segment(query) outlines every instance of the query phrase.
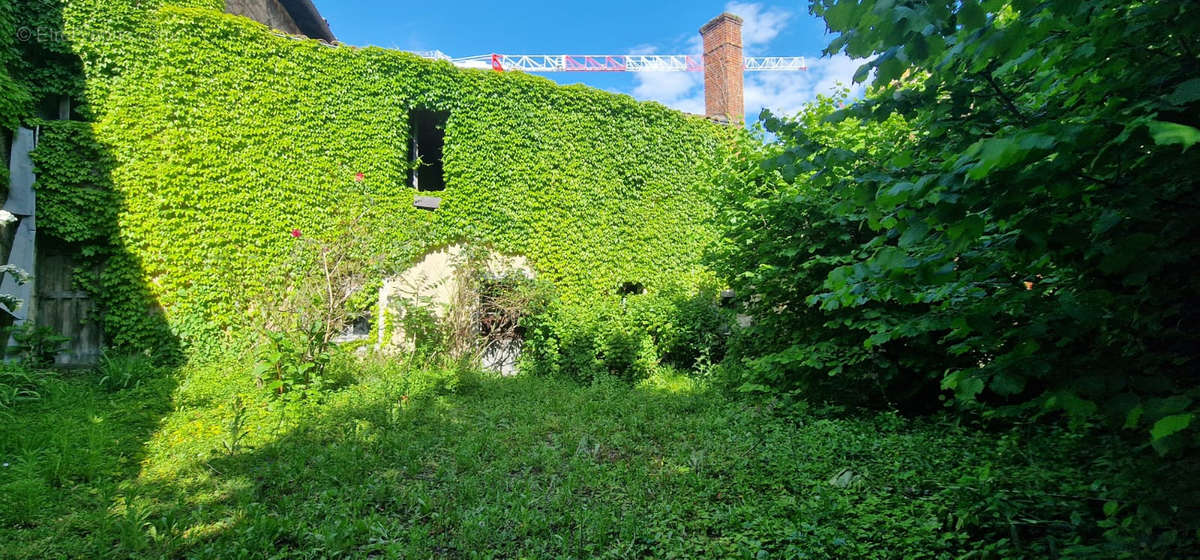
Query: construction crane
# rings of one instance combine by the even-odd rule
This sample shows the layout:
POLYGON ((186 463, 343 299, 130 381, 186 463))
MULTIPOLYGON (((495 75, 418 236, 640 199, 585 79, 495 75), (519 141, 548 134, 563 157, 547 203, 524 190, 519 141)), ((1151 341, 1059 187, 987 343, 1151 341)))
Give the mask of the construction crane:
MULTIPOLYGON (((435 60, 445 60, 461 67, 510 71, 515 70, 530 73, 569 72, 703 72, 704 65, 701 57, 690 55, 522 55, 491 54, 459 58, 452 58, 439 51, 411 51, 419 56, 435 60)), ((743 57, 744 70, 749 72, 772 71, 794 71, 807 70, 808 66, 805 57, 743 57)))
POLYGON ((455 59, 439 51, 415 52, 419 56, 448 62, 460 67, 493 70, 497 72, 518 71, 529 73, 590 72, 700 72, 704 73, 705 117, 723 123, 738 123, 745 112, 743 72, 786 71, 809 70, 805 57, 747 57, 743 56, 742 31, 743 19, 731 13, 722 13, 699 29, 705 51, 705 55, 672 54, 610 54, 586 55, 488 54, 455 59))

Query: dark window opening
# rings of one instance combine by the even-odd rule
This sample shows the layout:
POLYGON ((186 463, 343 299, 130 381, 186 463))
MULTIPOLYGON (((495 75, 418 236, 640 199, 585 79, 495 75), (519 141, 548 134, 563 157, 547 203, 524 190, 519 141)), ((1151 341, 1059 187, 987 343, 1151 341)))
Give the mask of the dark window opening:
POLYGON ((449 117, 449 112, 414 109, 409 113, 410 131, 410 143, 409 162, 411 167, 410 174, 410 184, 419 191, 440 191, 445 189, 443 169, 443 154, 446 124, 449 117))
POLYGON ((348 329, 348 333, 354 335, 360 335, 364 336, 369 335, 371 327, 371 316, 369 313, 365 313, 354 318, 350 323, 348 329))
POLYGON ((348 319, 340 334, 332 340, 336 343, 343 343, 363 340, 369 337, 372 323, 372 316, 369 310, 348 319))
POLYGON ((624 282, 618 287, 617 293, 622 296, 637 295, 642 295, 646 292, 644 285, 640 283, 630 282, 624 282))
POLYGON ((56 96, 52 95, 42 99, 39 105, 39 117, 45 120, 83 120, 81 116, 77 111, 77 107, 72 98, 68 96, 56 96))

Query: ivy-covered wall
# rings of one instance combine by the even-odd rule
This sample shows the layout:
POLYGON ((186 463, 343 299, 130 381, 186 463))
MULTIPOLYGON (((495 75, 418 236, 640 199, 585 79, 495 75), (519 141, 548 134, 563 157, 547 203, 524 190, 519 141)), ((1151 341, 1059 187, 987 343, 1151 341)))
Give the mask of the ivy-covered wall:
POLYGON ((19 59, 18 51, 15 47, 17 28, 14 24, 14 8, 11 3, 0 3, 0 129, 11 130, 16 127, 22 110, 28 105, 28 94, 23 87, 12 75, 12 70, 19 59))
POLYGON ((270 285, 292 244, 291 229, 315 236, 330 235, 337 209, 373 207, 371 230, 383 233, 378 252, 398 270, 431 248, 464 240, 491 244, 497 251, 525 255, 541 276, 554 282, 565 302, 608 301, 622 282, 640 282, 652 290, 705 275, 699 262, 705 247, 714 240, 712 167, 719 158, 721 128, 701 118, 581 86, 560 87, 541 77, 465 69, 377 48, 336 47, 281 36, 250 20, 221 13, 219 2, 61 0, 64 38, 83 61, 86 124, 48 123, 37 154, 42 232, 69 242, 88 258, 108 261, 101 278, 81 277, 105 306, 106 330, 112 343, 129 346, 151 345, 156 335, 142 319, 163 314, 174 333, 190 344, 217 344, 245 319, 248 295, 270 285), (444 156, 446 188, 440 210, 429 212, 413 208, 414 190, 407 186, 408 112, 417 107, 449 112, 444 156), (109 199, 115 212, 97 211, 109 199))

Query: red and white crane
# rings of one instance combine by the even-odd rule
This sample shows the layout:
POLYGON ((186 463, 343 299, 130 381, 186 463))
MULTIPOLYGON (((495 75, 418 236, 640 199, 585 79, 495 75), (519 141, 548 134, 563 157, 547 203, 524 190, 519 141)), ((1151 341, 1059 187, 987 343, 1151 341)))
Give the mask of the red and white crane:
POLYGON ((785 71, 809 70, 805 57, 745 57, 743 53, 742 32, 743 19, 731 13, 722 13, 699 29, 705 55, 673 54, 595 54, 591 55, 557 54, 490 54, 459 58, 450 57, 439 51, 431 51, 414 53, 427 58, 446 61, 460 67, 532 73, 584 72, 704 72, 705 116, 721 122, 738 122, 744 114, 744 72, 785 71))
MULTIPOLYGON (((524 55, 490 54, 459 58, 452 58, 439 51, 421 51, 413 53, 426 58, 448 61, 461 67, 510 71, 515 70, 530 73, 569 72, 675 72, 679 71, 700 72, 704 70, 703 57, 691 55, 628 54, 624 55, 524 55)), ((794 71, 807 70, 808 66, 805 57, 743 57, 744 70, 749 72, 772 71, 794 71)))

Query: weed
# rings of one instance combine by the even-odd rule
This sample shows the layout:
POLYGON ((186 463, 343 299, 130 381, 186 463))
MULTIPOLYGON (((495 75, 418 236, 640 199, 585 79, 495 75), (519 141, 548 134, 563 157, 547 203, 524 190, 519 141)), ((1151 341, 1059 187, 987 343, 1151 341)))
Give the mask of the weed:
POLYGON ((146 353, 126 354, 115 353, 106 349, 102 354, 96 370, 99 386, 109 391, 124 390, 139 387, 145 381, 159 373, 150 355, 146 353))
POLYGON ((10 338, 14 344, 6 348, 6 356, 17 358, 21 363, 31 368, 46 368, 54 365, 57 355, 70 340, 49 327, 30 323, 25 323, 0 331, 0 336, 6 339, 10 338))
POLYGON ((226 422, 224 436, 221 443, 222 449, 226 454, 231 455, 236 453, 241 449, 242 441, 249 432, 247 428, 246 406, 241 396, 239 395, 233 398, 229 407, 232 412, 231 418, 226 422))
POLYGON ((0 410, 8 409, 17 403, 36 400, 41 398, 41 391, 44 378, 49 374, 45 372, 31 369, 19 363, 9 362, 0 362, 0 410))

